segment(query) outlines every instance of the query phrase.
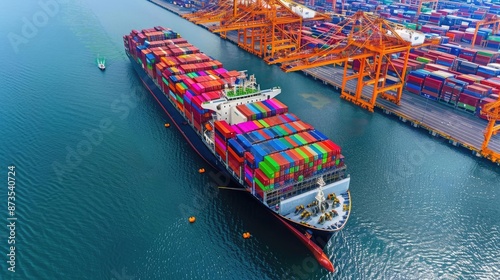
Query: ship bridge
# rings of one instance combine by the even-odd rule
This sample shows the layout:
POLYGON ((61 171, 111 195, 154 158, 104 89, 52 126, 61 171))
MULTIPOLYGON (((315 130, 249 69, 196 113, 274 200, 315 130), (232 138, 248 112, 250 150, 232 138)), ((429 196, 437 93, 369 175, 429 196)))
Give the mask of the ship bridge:
POLYGON ((238 84, 234 84, 227 86, 223 91, 223 95, 221 98, 205 102, 201 106, 205 109, 213 111, 214 116, 214 120, 224 120, 231 125, 246 121, 244 117, 236 108, 238 105, 257 102, 273 98, 281 93, 281 89, 277 87, 269 89, 261 90, 259 85, 257 84, 255 76, 253 75, 246 77, 238 84))

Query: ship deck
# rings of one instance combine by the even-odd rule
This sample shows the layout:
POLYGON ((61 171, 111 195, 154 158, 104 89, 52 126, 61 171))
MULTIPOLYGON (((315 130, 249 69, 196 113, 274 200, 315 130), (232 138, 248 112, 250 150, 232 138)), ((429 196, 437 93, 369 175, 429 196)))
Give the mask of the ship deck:
POLYGON ((326 200, 328 207, 325 211, 321 212, 316 204, 312 201, 307 205, 297 205, 296 211, 293 211, 287 214, 282 214, 283 217, 297 223, 299 223, 305 226, 317 229, 335 231, 342 229, 346 222, 349 216, 350 204, 350 199, 349 194, 346 192, 337 196, 338 202, 334 204, 334 199, 328 199, 326 200), (327 220, 326 216, 332 217, 327 220))

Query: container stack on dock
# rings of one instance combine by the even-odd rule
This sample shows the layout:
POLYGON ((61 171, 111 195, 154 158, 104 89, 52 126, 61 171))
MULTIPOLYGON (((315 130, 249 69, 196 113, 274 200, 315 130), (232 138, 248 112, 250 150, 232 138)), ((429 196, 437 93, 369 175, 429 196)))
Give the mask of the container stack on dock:
MULTIPOLYGON (((486 82, 500 75, 500 54, 498 50, 500 43, 500 36, 493 34, 491 29, 485 28, 480 28, 475 40, 476 46, 484 46, 479 49, 473 49, 468 46, 472 41, 476 23, 490 14, 499 14, 500 5, 490 4, 486 7, 481 7, 447 4, 446 9, 439 9, 435 11, 423 8, 419 18, 416 18, 416 8, 405 4, 376 1, 347 1, 349 8, 346 12, 347 16, 359 10, 365 11, 375 8, 381 16, 393 21, 405 24, 408 29, 413 29, 426 33, 425 36, 440 39, 440 44, 421 49, 412 49, 408 62, 406 77, 406 90, 434 101, 440 101, 480 116, 479 104, 483 98, 487 102, 491 100, 491 94, 497 94, 500 88, 496 83, 489 84, 493 90, 487 91, 478 89, 486 82), (483 48, 489 46, 495 47, 489 50, 483 48), (461 83, 466 82, 467 86, 461 83)), ((308 27, 303 31, 302 42, 306 48, 324 48, 342 39, 346 34, 339 32, 338 20, 331 22, 327 22, 308 27)), ((398 81, 396 72, 401 75, 404 62, 402 58, 392 58, 391 63, 396 67, 388 72, 385 82, 389 85, 398 81)), ((359 71, 359 60, 354 60, 348 66, 354 71, 359 71)), ((344 32, 349 32, 349 28, 345 28, 344 32)))
MULTIPOLYGON (((493 96, 494 98, 500 91, 500 84, 497 82, 499 78, 488 76, 488 78, 474 74, 462 74, 459 72, 451 70, 445 71, 430 67, 426 70, 420 69, 411 71, 407 77, 406 90, 412 93, 417 94, 432 100, 438 100, 449 104, 455 107, 480 115, 480 110, 477 110, 480 100, 493 96)), ((468 73, 477 73, 478 67, 472 67, 469 62, 460 62, 457 70, 468 73)))
POLYGON ((405 87, 407 91, 435 101, 441 101, 454 107, 462 109, 480 116, 482 107, 478 105, 482 99, 488 98, 485 102, 491 101, 490 96, 497 94, 500 90, 500 86, 491 80, 496 79, 500 72, 500 65, 491 61, 497 61, 499 54, 496 52, 485 50, 475 50, 457 45, 447 44, 442 44, 429 49, 414 49, 410 54, 409 66, 411 63, 422 64, 412 67, 414 69, 408 73, 405 87), (487 91, 485 85, 490 88, 487 91))

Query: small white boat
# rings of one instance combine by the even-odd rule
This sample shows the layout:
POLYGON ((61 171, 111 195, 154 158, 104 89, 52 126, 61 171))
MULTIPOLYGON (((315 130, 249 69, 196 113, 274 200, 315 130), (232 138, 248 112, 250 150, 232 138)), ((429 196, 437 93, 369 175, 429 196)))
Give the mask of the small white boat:
POLYGON ((97 64, 99 69, 103 71, 105 70, 105 59, 103 58, 97 58, 97 64))

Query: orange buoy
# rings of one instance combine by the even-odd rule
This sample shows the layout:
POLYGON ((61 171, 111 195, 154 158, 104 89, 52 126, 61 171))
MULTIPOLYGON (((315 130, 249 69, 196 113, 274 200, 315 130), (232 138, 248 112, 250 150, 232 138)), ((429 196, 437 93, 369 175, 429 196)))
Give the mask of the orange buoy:
POLYGON ((188 220, 189 220, 190 223, 194 223, 196 219, 194 216, 190 216, 188 220))
POLYGON ((248 232, 244 232, 243 234, 243 238, 245 239, 249 239, 251 236, 252 235, 248 232))
POLYGON ((165 123, 165 125, 164 126, 168 128, 169 126, 170 128, 170 124, 169 123, 165 123))
POLYGON ((198 171, 200 174, 205 172, 205 169, 204 168, 200 168, 198 171))

